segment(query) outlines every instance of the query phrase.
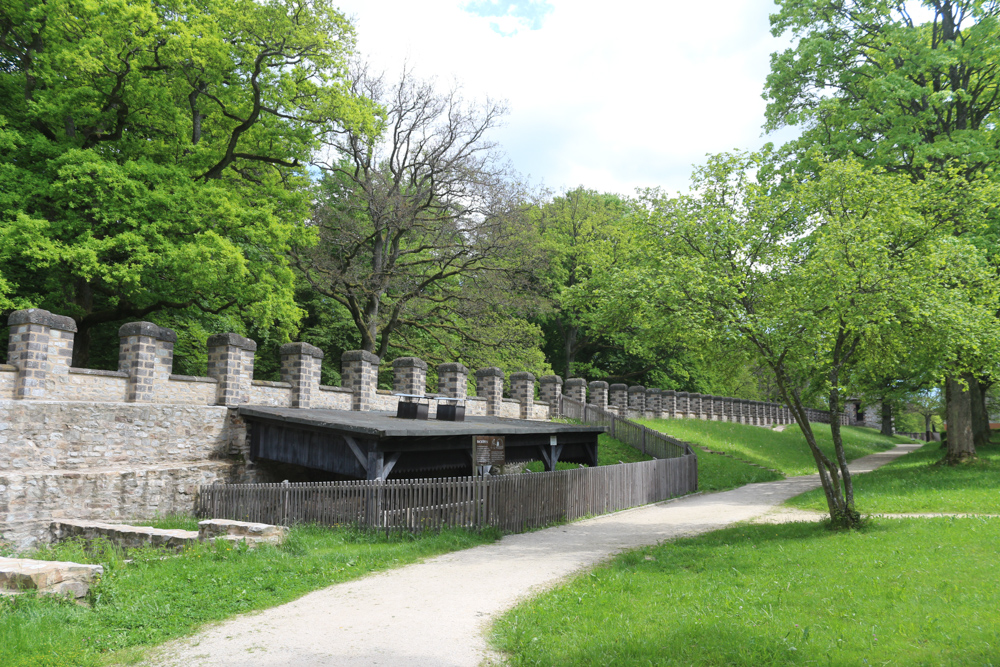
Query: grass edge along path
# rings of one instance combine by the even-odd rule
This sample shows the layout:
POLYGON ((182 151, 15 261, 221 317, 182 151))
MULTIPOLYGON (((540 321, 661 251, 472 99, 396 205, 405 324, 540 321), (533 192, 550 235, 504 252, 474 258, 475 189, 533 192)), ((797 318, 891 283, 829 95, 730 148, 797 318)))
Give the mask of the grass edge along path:
MULTIPOLYGON (((866 475, 854 478, 854 486, 858 509, 864 513, 928 513, 935 512, 989 514, 1000 513, 1000 440, 995 439, 988 445, 977 449, 977 460, 955 466, 937 465, 944 453, 939 442, 928 443, 916 451, 866 475)), ((791 499, 785 503, 791 507, 824 511, 826 506, 822 491, 813 490, 791 499)))
POLYGON ((491 643, 515 665, 755 665, 844 664, 900 665, 997 664, 1000 628, 985 611, 1000 608, 1000 588, 995 586, 995 567, 1000 539, 1000 518, 876 520, 859 532, 832 532, 820 523, 736 526, 628 552, 502 615, 492 628, 491 643))
MULTIPOLYGON (((195 545, 175 557, 155 549, 129 550, 127 564, 120 551, 105 545, 89 555, 79 543, 63 543, 24 557, 104 564, 105 576, 91 591, 89 608, 55 598, 28 594, 0 597, 0 666, 9 667, 96 667, 109 664, 132 664, 141 659, 146 649, 170 639, 191 634, 205 624, 283 604, 315 590, 445 553, 496 541, 500 537, 497 531, 472 532, 458 529, 420 535, 390 535, 354 529, 296 525, 282 548, 263 545, 253 550, 222 543, 195 545)), ((162 523, 177 524, 185 521, 168 518, 162 523)))

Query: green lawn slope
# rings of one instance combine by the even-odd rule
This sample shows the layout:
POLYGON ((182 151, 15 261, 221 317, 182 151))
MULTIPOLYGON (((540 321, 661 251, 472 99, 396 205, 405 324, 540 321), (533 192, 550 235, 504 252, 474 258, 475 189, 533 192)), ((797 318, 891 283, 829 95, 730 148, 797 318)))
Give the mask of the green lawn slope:
MULTIPOLYGON (((661 420, 638 420, 643 424, 677 438, 715 451, 727 453, 740 459, 779 471, 788 477, 816 473, 816 466, 800 429, 792 424, 780 432, 768 428, 744 424, 687 419, 665 419, 661 420)), ((887 437, 870 428, 842 427, 845 452, 849 460, 890 449, 901 442, 912 442, 910 438, 896 436, 887 437)), ((813 424, 813 429, 821 449, 833 458, 833 446, 829 425, 813 424)), ((699 460, 706 459, 712 455, 702 455, 699 460)))
MULTIPOLYGON (((989 446, 978 448, 978 460, 958 466, 937 465, 944 453, 939 442, 934 442, 873 472, 853 477, 857 509, 863 513, 906 513, 959 512, 1000 514, 1000 441, 994 440, 989 446)), ((818 489, 792 499, 786 504, 799 508, 826 511, 826 503, 822 491, 818 489)))

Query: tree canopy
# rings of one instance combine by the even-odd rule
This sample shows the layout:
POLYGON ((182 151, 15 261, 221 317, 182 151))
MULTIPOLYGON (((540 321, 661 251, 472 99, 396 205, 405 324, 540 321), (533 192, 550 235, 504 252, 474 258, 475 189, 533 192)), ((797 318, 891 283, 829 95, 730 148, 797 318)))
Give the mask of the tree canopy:
POLYGON ((283 254, 291 243, 307 243, 310 235, 302 224, 309 206, 306 168, 322 136, 349 126, 358 133, 374 128, 373 106, 350 93, 344 74, 355 41, 352 26, 329 2, 300 0, 108 1, 57 0, 48 2, 3 2, 0 17, 0 210, 0 256, 3 260, 0 295, 6 290, 8 303, 49 308, 73 316, 79 328, 75 364, 86 364, 92 327, 166 312, 234 313, 264 330, 289 335, 301 315, 293 297, 294 276, 283 254))
POLYGON ((354 324, 362 348, 383 357, 392 349, 429 349, 419 339, 429 339, 454 360, 473 358, 472 349, 523 344, 523 336, 506 337, 501 321, 520 320, 522 328, 531 328, 521 317, 533 309, 533 300, 525 297, 537 266, 544 262, 525 214, 528 195, 487 135, 506 113, 502 104, 488 100, 480 104, 465 102, 457 89, 439 92, 431 82, 420 81, 409 70, 392 84, 360 67, 352 76, 353 95, 376 101, 386 112, 381 132, 374 137, 349 127, 330 142, 311 220, 320 237, 318 246, 293 249, 294 262, 310 289, 338 305, 354 324))

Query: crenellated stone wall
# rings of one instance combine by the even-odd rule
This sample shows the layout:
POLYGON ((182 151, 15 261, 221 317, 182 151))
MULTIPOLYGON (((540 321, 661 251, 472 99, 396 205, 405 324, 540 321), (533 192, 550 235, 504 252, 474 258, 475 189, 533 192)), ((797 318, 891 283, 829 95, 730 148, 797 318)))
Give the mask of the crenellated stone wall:
MULTIPOLYGON (((128 323, 119 330, 119 370, 107 371, 71 367, 76 326, 72 319, 34 308, 10 315, 9 364, 0 364, 0 540, 23 550, 49 538, 48 525, 53 519, 122 520, 192 510, 196 488, 205 483, 255 481, 255 468, 248 458, 247 430, 236 408, 245 404, 312 409, 396 411, 400 393, 426 394, 426 362, 411 357, 395 363, 397 392, 377 391, 379 357, 357 350, 343 354, 344 387, 321 386, 319 372, 323 351, 302 342, 281 346, 281 382, 253 380, 256 342, 230 332, 209 337, 208 344, 209 378, 172 374, 175 332, 148 322, 128 323)), ((490 379, 488 397, 466 397, 468 370, 459 363, 439 366, 439 388, 445 396, 466 399, 466 415, 548 420, 551 401, 536 401, 533 375, 512 373, 514 398, 503 398, 503 372, 489 368, 482 380, 490 379)), ((437 401, 431 400, 431 418, 435 417, 437 401)))

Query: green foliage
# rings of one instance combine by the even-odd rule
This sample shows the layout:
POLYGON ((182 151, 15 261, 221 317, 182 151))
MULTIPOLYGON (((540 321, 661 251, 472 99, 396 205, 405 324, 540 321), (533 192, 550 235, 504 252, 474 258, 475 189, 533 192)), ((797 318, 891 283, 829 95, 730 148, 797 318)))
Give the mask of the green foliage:
POLYGON ((878 520, 860 532, 833 532, 818 524, 744 525, 629 552, 505 614, 494 626, 493 644, 507 655, 512 665, 734 665, 993 664, 1000 631, 982 612, 1000 605, 1000 593, 995 585, 995 545, 1000 536, 1000 519, 878 520), (836 563, 837 575, 831 576, 831 563, 836 563))
MULTIPOLYGON (((310 226, 318 232, 319 244, 293 247, 292 257, 304 284, 316 294, 310 300, 314 320, 330 319, 323 310, 351 323, 354 348, 373 352, 385 361, 404 355, 417 355, 430 362, 459 361, 474 368, 486 357, 503 367, 502 359, 516 359, 520 371, 546 366, 538 354, 520 354, 524 348, 537 350, 539 331, 523 319, 536 309, 531 287, 537 265, 544 262, 524 213, 528 194, 486 136, 506 112, 502 103, 467 103, 456 90, 441 92, 407 71, 393 84, 359 66, 351 74, 353 94, 377 101, 384 109, 385 121, 376 137, 351 128, 330 138, 322 179, 316 190, 310 226)), ((326 321, 314 334, 336 334, 326 321)))
POLYGON ((52 2, 5 3, 0 25, 0 143, 0 218, 0 297, 73 316, 80 328, 76 363, 86 362, 90 328, 169 311, 181 319, 233 312, 242 332, 254 327, 287 338, 301 315, 293 300, 294 276, 283 255, 291 243, 308 243, 312 235, 302 224, 309 207, 309 178, 305 168, 322 135, 344 126, 373 129, 371 105, 347 94, 342 73, 353 45, 353 29, 344 17, 326 2, 229 0, 192 3, 113 0, 99 3, 62 0, 52 2))
MULTIPOLYGON (((919 450, 872 472, 858 477, 855 482, 858 494, 863 500, 862 509, 866 513, 957 512, 1000 514, 1000 447, 995 440, 992 445, 977 448, 977 460, 961 466, 938 465, 941 455, 941 443, 933 442, 927 444, 919 450)), ((786 503, 796 508, 823 509, 823 498, 813 491, 792 499, 786 503)))
POLYGON ((385 569, 411 563, 428 556, 491 542, 500 537, 496 532, 472 533, 455 529, 432 534, 391 536, 357 529, 295 526, 287 543, 279 549, 266 545, 253 549, 221 543, 198 545, 167 559, 161 551, 150 549, 129 551, 130 563, 103 548, 90 555, 77 543, 68 543, 44 550, 37 557, 103 563, 106 575, 91 593, 92 609, 54 599, 29 596, 0 599, 0 663, 7 667, 58 665, 85 667, 112 662, 120 650, 154 644, 189 633, 205 623, 290 601, 309 591, 385 569))
POLYGON ((996 64, 1000 59, 1000 7, 974 0, 890 3, 877 0, 837 3, 808 0, 780 0, 778 12, 770 17, 773 35, 794 37, 794 45, 773 55, 765 92, 767 100, 767 130, 789 125, 802 127, 802 135, 784 148, 809 170, 817 164, 809 151, 818 146, 824 156, 854 156, 869 164, 904 170, 919 178, 953 161, 972 171, 992 168, 1000 155, 996 121, 1000 105, 996 92, 1000 77, 996 64), (929 9, 933 18, 923 24, 912 18, 926 16, 929 9))

